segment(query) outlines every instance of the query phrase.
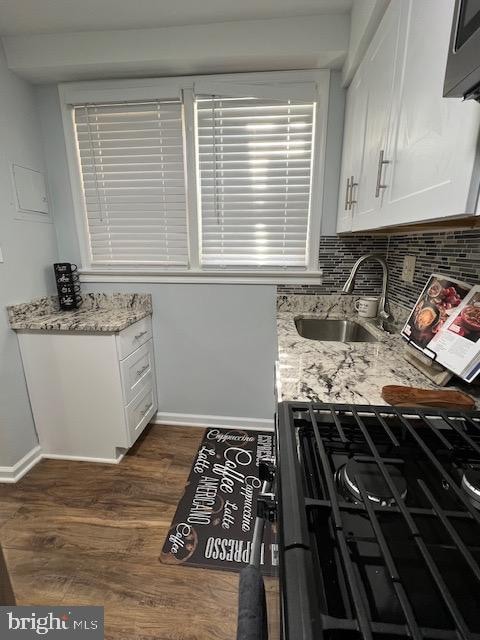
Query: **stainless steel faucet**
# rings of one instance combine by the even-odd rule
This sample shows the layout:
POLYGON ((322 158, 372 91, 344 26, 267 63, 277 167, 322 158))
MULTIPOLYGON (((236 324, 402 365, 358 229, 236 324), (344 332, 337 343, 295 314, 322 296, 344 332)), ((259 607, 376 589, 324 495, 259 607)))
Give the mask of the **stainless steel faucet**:
POLYGON ((359 258, 355 263, 348 278, 343 287, 342 293, 351 294, 354 288, 356 274, 360 266, 365 262, 369 260, 375 260, 382 266, 383 274, 382 290, 379 302, 379 308, 378 315, 382 321, 390 319, 391 315, 387 298, 388 276, 388 268, 385 260, 383 256, 378 254, 368 254, 359 258))

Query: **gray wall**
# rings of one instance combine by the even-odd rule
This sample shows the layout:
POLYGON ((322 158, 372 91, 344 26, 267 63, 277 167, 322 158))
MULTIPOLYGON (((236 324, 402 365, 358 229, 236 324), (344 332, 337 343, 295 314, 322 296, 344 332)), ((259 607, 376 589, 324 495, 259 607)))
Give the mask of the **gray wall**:
POLYGON ((5 261, 0 266, 0 466, 11 467, 38 444, 26 388, 16 335, 9 327, 5 308, 7 304, 22 302, 54 291, 54 285, 51 265, 57 258, 56 238, 52 224, 32 221, 16 220, 11 177, 11 162, 39 170, 45 170, 38 118, 35 108, 35 96, 32 87, 8 71, 3 50, 0 43, 0 243, 5 261))
POLYGON ((58 90, 56 85, 36 86, 37 106, 41 127, 46 166, 48 174, 49 186, 53 207, 55 226, 58 242, 59 257, 61 261, 68 261, 80 264, 80 252, 76 230, 74 222, 72 206, 72 196, 63 129, 58 90))
POLYGON ((264 285, 154 284, 100 284, 83 284, 85 290, 96 291, 151 292, 153 296, 153 320, 159 407, 159 411, 171 413, 240 417, 256 419, 272 419, 274 408, 274 364, 276 357, 276 287, 264 285))

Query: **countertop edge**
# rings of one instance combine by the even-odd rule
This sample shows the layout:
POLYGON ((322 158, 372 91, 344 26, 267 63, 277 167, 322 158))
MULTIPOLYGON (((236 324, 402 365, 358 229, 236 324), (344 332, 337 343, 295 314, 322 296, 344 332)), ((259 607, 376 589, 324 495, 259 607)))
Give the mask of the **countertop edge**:
POLYGON ((106 324, 101 327, 86 323, 80 323, 77 327, 66 326, 62 326, 61 323, 57 326, 42 326, 44 327, 35 326, 35 323, 14 323, 10 324, 10 328, 17 332, 51 333, 55 332, 62 333, 83 333, 114 334, 123 330, 143 319, 152 315, 152 311, 140 311, 128 320, 115 324, 110 325, 106 324))

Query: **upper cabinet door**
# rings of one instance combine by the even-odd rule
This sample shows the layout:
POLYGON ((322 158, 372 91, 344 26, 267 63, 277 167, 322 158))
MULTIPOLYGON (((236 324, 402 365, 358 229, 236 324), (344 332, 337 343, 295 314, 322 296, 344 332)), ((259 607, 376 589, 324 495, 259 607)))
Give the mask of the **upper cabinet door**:
POLYGON ((392 2, 389 6, 362 63, 366 96, 366 124, 364 134, 363 163, 358 188, 357 207, 353 217, 353 229, 357 230, 381 226, 383 212, 381 210, 385 189, 385 169, 387 160, 387 140, 395 87, 395 70, 403 53, 404 35, 401 31, 402 23, 402 2, 392 2))
POLYGON ((342 166, 339 195, 337 232, 341 233, 352 230, 352 220, 357 208, 358 186, 363 158, 366 118, 366 92, 361 67, 357 72, 347 92, 342 160, 342 166))
POLYGON ((391 163, 385 167, 384 180, 389 186, 385 193, 385 217, 379 226, 401 224, 475 212, 478 189, 472 179, 480 117, 480 105, 472 101, 466 102, 442 97, 444 76, 454 4, 452 0, 404 0, 392 4, 403 4, 408 10, 407 17, 406 46, 402 63, 396 70, 395 83, 398 88, 392 116, 392 131, 387 156, 391 163))

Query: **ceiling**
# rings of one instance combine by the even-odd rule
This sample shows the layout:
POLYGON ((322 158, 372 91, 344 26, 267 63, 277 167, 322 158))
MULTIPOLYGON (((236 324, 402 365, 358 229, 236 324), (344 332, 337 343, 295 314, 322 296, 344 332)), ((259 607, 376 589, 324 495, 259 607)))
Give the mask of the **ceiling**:
POLYGON ((189 25, 231 21, 276 18, 334 13, 348 13, 354 0, 96 0, 0 0, 0 36, 11 35, 108 30, 189 25))

